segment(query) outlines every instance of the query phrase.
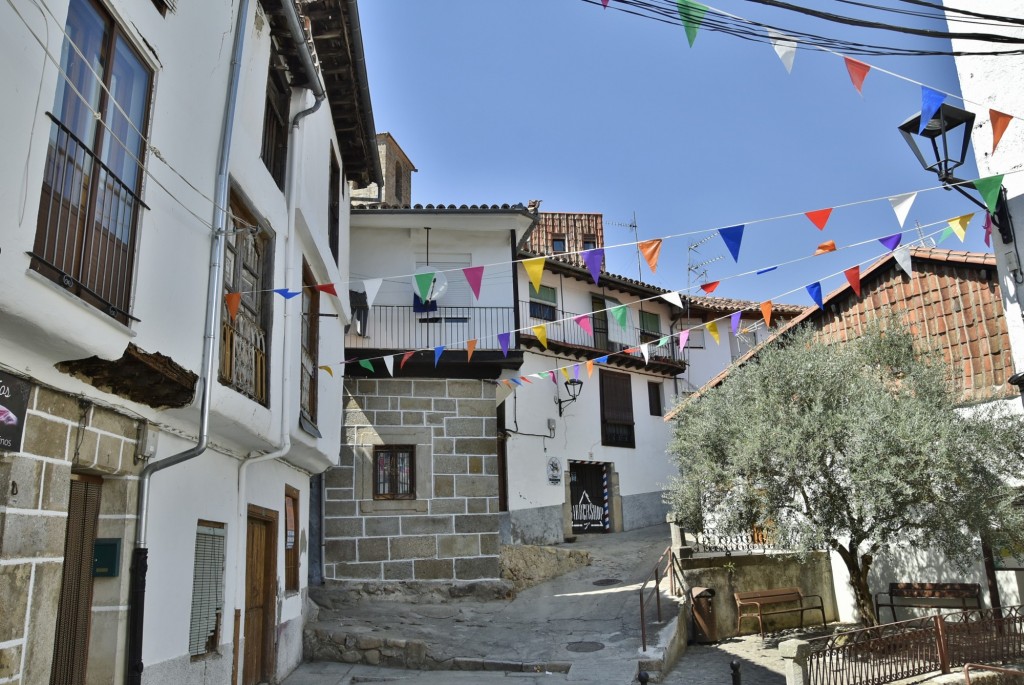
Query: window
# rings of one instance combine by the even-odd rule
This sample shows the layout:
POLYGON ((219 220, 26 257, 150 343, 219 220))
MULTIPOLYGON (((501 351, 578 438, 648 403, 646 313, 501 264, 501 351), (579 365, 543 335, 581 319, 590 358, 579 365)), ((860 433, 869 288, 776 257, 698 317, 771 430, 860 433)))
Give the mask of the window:
POLYGON ((285 592, 299 592, 299 566, 300 562, 299 551, 299 492, 296 488, 285 486, 285 568, 285 592))
POLYGON ((415 481, 413 475, 415 471, 415 447, 411 445, 389 446, 374 446, 374 457, 375 471, 373 496, 375 500, 400 499, 415 499, 415 481))
POLYGON ((635 448, 635 443, 631 387, 631 379, 629 375, 600 370, 600 394, 602 429, 602 445, 620 447, 635 448))
POLYGON ((143 173, 144 141, 153 74, 106 11, 91 0, 70 0, 65 38, 60 66, 68 78, 60 81, 56 92, 34 244, 30 268, 61 285, 85 301, 123 323, 128 324, 139 216, 144 206, 140 198, 143 173))
POLYGON ((394 173, 394 192, 395 202, 399 204, 403 204, 404 181, 402 165, 400 163, 396 163, 394 173))
POLYGON ((286 172, 289 127, 290 89, 286 75, 286 66, 277 48, 276 39, 272 37, 264 117, 261 157, 279 188, 283 190, 286 172))
POLYGON ((557 290, 552 287, 541 285, 539 291, 534 290, 532 282, 529 287, 531 300, 530 303, 530 317, 551 321, 557 320, 557 290))
POLYGON ((641 333, 641 342, 650 342, 661 337, 660 319, 658 313, 641 310, 639 314, 641 333))
POLYGON ((553 236, 551 244, 552 248, 552 252, 556 254, 566 252, 566 240, 564 235, 560 236, 553 236))
POLYGON ((583 250, 589 250, 596 249, 597 243, 596 236, 592 235, 584 235, 582 239, 582 244, 583 250))
POLYGON ((318 350, 319 344, 318 330, 319 320, 319 291, 311 270, 304 259, 303 266, 302 310, 300 393, 300 409, 303 416, 316 427, 317 415, 318 350))
POLYGON ((222 329, 219 380, 244 395, 267 407, 269 399, 267 367, 270 318, 270 302, 265 279, 270 271, 269 265, 270 241, 265 232, 260 230, 255 218, 235 196, 230 201, 232 230, 225 244, 224 265, 224 293, 241 293, 241 298, 236 316, 232 319, 226 305, 222 306, 222 329))
POLYGON ((223 578, 225 551, 225 537, 224 524, 204 521, 200 520, 197 524, 191 614, 189 636, 189 653, 193 656, 199 656, 214 651, 217 647, 219 630, 222 623, 223 601, 223 578))
POLYGON ((341 181, 340 166, 332 149, 330 153, 330 164, 328 211, 328 237, 330 249, 334 258, 335 264, 339 264, 339 239, 341 212, 341 181))
MULTIPOLYGON (((688 349, 704 349, 705 345, 705 328, 701 327, 693 327, 689 329, 687 341, 685 347, 688 349)), ((700 326, 699 322, 695 323, 689 323, 683 324, 684 327, 695 326, 700 326)))
POLYGON ((658 382, 648 382, 648 394, 650 415, 655 416, 662 416, 663 412, 662 393, 663 384, 658 382))

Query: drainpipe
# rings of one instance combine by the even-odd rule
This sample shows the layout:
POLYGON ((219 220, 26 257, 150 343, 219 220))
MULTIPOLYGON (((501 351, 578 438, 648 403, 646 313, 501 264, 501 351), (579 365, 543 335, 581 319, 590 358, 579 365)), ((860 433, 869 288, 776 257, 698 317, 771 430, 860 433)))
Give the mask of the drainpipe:
POLYGON ((208 443, 210 402, 212 388, 215 345, 220 311, 220 296, 223 285, 223 254, 226 232, 229 179, 229 157, 240 81, 242 57, 249 0, 240 0, 236 22, 234 42, 221 137, 213 216, 213 231, 210 254, 206 316, 200 381, 202 385, 198 437, 194 447, 161 460, 149 462, 140 474, 135 543, 131 559, 126 682, 130 685, 140 685, 144 668, 142 658, 146 578, 148 567, 147 537, 150 482, 153 474, 199 456, 205 451, 208 443))

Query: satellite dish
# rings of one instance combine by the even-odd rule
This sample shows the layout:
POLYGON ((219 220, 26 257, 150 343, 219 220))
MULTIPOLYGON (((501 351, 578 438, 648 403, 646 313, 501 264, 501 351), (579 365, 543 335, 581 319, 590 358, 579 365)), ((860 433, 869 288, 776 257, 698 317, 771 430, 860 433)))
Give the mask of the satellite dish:
POLYGON ((448 281, 443 271, 437 271, 429 266, 425 266, 417 269, 412 279, 413 292, 420 297, 425 302, 437 301, 447 292, 448 286, 448 281), (416 277, 432 273, 432 279, 429 288, 426 289, 425 297, 421 291, 420 280, 416 277))

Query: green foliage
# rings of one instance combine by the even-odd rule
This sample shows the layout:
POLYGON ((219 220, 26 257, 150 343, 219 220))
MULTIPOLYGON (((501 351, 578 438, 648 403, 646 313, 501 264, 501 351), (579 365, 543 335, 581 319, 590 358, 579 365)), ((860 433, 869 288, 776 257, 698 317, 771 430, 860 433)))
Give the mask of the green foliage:
POLYGON ((1024 418, 984 407, 958 408, 947 365, 936 355, 915 351, 911 334, 895 319, 870 328, 861 338, 832 345, 814 341, 812 329, 798 330, 780 344, 767 346, 749 363, 733 372, 727 381, 679 411, 672 451, 680 471, 666 498, 687 529, 696 530, 707 520, 732 531, 749 530, 751 525, 772 526, 776 539, 794 549, 805 550, 848 540, 849 566, 861 559, 865 578, 871 555, 897 542, 910 542, 941 552, 962 568, 980 556, 976 537, 982 532, 1000 546, 1024 542, 1024 512, 1014 502, 1018 493, 1012 485, 1024 467, 1024 418))

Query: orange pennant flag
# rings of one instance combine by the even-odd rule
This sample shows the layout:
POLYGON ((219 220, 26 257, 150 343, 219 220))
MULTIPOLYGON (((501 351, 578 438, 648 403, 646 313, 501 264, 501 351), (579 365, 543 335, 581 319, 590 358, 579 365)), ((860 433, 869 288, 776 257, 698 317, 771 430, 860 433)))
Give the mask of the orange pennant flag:
POLYGON ((708 283, 702 284, 700 287, 705 293, 710 294, 718 287, 720 281, 715 281, 708 283))
POLYGON ((993 144, 992 151, 995 152, 996 148, 1009 124, 1013 118, 1012 116, 990 108, 990 120, 992 125, 993 139, 993 144))
POLYGON ((594 362, 593 360, 588 360, 586 363, 587 374, 589 379, 591 377, 593 372, 594 362))
POLYGON ((661 238, 639 242, 638 247, 648 264, 652 272, 656 272, 657 265, 662 244, 661 238))
POLYGON ((474 352, 477 345, 477 339, 472 339, 467 341, 467 362, 471 361, 474 352))
POLYGON ((861 295, 860 268, 859 266, 854 266, 844 271, 844 274, 851 287, 859 298, 861 295))
POLYGON ((772 303, 769 299, 769 301, 765 301, 760 304, 760 309, 764 319, 766 327, 770 327, 771 323, 772 309, 772 303))
POLYGON ((818 246, 813 256, 816 256, 830 252, 836 251, 836 246, 834 240, 830 240, 822 243, 818 246))
POLYGON ((400 363, 400 369, 404 368, 404 364, 415 354, 415 350, 404 353, 404 354, 400 363))
POLYGON ((833 210, 832 208, 827 208, 804 213, 819 230, 824 230, 827 223, 833 210))
POLYGON ((239 308, 241 300, 241 293, 229 293, 225 295, 225 302, 230 318, 232 321, 236 318, 239 308))
POLYGON ((526 376, 520 376, 520 380, 526 383, 531 384, 532 384, 532 381, 526 376))

